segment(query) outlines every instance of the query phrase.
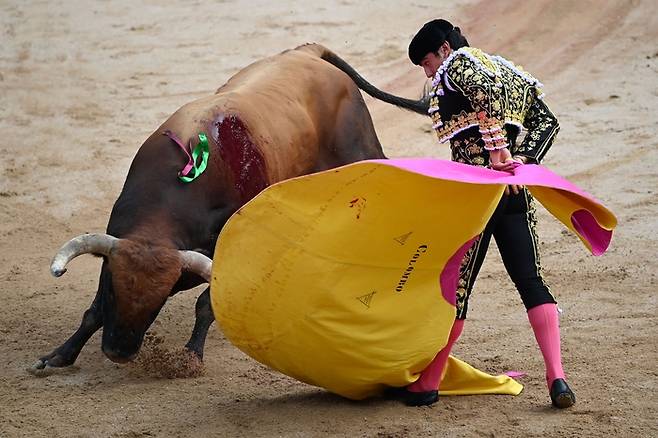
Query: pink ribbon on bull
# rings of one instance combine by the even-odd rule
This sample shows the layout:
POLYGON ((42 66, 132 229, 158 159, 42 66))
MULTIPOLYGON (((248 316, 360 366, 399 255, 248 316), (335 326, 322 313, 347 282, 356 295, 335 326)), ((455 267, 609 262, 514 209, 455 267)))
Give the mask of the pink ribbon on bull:
POLYGON ((207 137, 204 133, 198 133, 199 142, 196 147, 192 151, 192 140, 190 140, 189 150, 174 133, 169 130, 166 130, 162 133, 173 141, 181 148, 188 158, 188 161, 182 170, 178 174, 179 179, 184 182, 190 182, 197 178, 206 168, 209 152, 207 137), (200 155, 202 159, 201 162, 197 167, 197 160, 200 155), (191 170, 194 170, 193 175, 189 177, 191 170))

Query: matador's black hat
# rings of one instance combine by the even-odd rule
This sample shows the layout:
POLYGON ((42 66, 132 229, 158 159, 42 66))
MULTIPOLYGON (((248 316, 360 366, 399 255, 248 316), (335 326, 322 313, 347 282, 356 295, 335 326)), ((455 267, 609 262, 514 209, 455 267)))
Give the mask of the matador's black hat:
POLYGON ((415 35, 409 45, 408 52, 409 58, 415 65, 419 65, 423 58, 430 52, 436 52, 439 48, 446 40, 448 35, 455 27, 449 22, 442 19, 435 19, 425 24, 415 35))

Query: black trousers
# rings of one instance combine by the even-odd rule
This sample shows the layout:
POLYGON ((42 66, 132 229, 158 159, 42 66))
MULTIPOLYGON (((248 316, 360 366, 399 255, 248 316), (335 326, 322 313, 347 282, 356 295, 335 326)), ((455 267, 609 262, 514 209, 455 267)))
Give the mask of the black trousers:
POLYGON ((556 302, 542 277, 536 229, 536 217, 534 200, 525 187, 516 195, 512 194, 503 196, 485 229, 464 257, 460 267, 460 274, 457 292, 457 319, 465 319, 468 307, 468 302, 476 279, 486 255, 491 237, 495 239, 506 270, 516 287, 526 308, 530 309, 541 304, 556 302))

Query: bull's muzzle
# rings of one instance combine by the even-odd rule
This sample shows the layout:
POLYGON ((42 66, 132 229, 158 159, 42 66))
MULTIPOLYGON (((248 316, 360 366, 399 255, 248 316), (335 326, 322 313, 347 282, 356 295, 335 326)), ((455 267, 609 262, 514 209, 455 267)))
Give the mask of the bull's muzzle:
POLYGON ((103 345, 102 350, 103 352, 108 359, 115 363, 124 364, 132 361, 136 358, 138 351, 134 352, 130 352, 126 351, 121 348, 111 348, 103 345))

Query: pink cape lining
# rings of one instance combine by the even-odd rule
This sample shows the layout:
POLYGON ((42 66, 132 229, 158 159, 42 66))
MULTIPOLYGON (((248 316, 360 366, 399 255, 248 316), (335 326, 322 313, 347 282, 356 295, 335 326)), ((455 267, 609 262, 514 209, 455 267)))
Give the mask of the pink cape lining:
POLYGON ((370 162, 393 166, 404 170, 438 179, 477 184, 511 184, 546 187, 568 191, 599 203, 593 196, 583 191, 575 185, 542 166, 529 164, 517 167, 513 174, 489 169, 482 166, 474 166, 440 159, 418 158, 409 158, 405 159, 389 159, 367 160, 370 162))

